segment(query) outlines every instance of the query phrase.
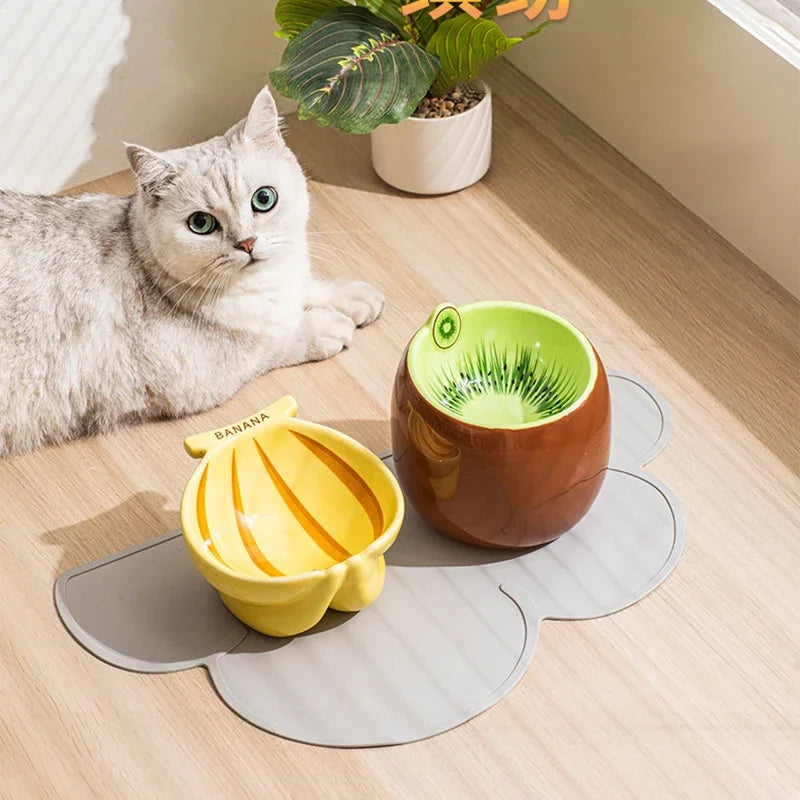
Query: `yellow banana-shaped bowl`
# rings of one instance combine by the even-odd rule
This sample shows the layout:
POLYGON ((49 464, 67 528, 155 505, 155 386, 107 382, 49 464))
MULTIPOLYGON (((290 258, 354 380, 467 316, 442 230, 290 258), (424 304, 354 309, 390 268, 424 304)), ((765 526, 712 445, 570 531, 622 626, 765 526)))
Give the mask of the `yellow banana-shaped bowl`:
POLYGON ((188 551, 199 572, 219 593, 227 608, 244 623, 267 636, 290 636, 311 629, 330 607, 340 611, 357 611, 374 602, 383 588, 385 573, 384 553, 394 542, 403 519, 404 500, 396 479, 377 456, 348 436, 327 427, 296 419, 297 403, 288 395, 238 424, 188 438, 184 446, 190 455, 203 459, 188 482, 181 501, 181 524, 188 551))

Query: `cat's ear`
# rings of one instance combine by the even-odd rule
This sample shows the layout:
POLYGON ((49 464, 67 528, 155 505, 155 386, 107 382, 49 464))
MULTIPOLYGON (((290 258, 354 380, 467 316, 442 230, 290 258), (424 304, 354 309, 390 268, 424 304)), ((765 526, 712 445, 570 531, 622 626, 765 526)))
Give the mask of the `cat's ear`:
POLYGON ((244 124, 243 134, 248 139, 261 146, 268 147, 283 143, 279 127, 280 119, 275 102, 269 89, 266 85, 258 94, 253 102, 244 124))
POLYGON ((174 179, 177 173, 175 166, 163 156, 145 147, 133 144, 124 143, 128 160, 132 169, 136 174, 140 185, 145 192, 153 196, 158 196, 174 179))

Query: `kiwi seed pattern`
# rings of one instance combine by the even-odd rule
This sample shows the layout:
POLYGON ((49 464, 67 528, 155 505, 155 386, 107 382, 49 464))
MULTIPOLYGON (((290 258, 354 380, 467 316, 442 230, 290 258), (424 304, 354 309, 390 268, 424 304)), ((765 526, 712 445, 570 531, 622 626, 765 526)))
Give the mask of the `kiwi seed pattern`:
POLYGON ((457 341, 460 334, 461 326, 461 320, 459 312, 455 307, 448 306, 440 310, 434 320, 432 333, 435 344, 441 349, 446 349, 452 346, 457 341))
POLYGON ((512 355, 506 347, 500 348, 494 343, 481 342, 474 351, 463 353, 454 364, 445 365, 431 378, 430 389, 442 407, 460 417, 465 417, 470 402, 479 396, 489 394, 518 396, 525 407, 527 421, 532 422, 553 416, 567 409, 579 396, 579 383, 573 370, 555 360, 548 364, 540 357, 540 348, 527 345, 517 345, 512 355))

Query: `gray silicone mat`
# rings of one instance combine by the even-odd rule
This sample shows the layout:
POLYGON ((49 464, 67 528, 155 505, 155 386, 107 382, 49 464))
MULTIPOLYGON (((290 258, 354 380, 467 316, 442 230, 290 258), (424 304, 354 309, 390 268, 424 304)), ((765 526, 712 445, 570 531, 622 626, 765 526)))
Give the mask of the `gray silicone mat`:
MULTIPOLYGON (((312 744, 346 747, 397 744, 429 737, 461 724, 496 703, 518 682, 532 659, 541 619, 583 619, 611 614, 638 601, 661 583, 677 563, 684 544, 682 514, 671 492, 640 469, 665 446, 670 428, 666 406, 655 391, 633 377, 611 373, 613 424, 611 466, 600 494, 586 518, 554 543, 524 552, 494 551, 461 544, 433 532, 409 506, 398 540, 387 554, 386 589, 374 605, 354 615, 331 611, 310 633, 288 639, 273 639, 247 629, 233 617, 191 564, 178 530, 61 575, 55 587, 56 604, 64 624, 83 647, 110 664, 141 672, 165 672, 205 665, 222 700, 244 719, 272 733, 312 744)), ((583 658, 576 645, 575 660, 583 658)))

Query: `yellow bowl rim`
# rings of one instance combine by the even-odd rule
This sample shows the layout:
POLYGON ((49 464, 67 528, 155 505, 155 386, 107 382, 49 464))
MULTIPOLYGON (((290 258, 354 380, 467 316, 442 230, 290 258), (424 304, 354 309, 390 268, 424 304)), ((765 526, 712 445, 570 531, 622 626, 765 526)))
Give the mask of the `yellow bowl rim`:
POLYGON ((189 508, 188 495, 199 481, 206 462, 222 451, 234 446, 241 438, 255 434, 242 433, 222 442, 205 454, 188 480, 181 496, 180 518, 182 536, 187 545, 211 570, 251 585, 287 585, 323 575, 328 572, 342 568, 351 561, 385 553, 396 538, 404 517, 405 501, 397 479, 378 456, 358 441, 336 429, 305 420, 291 417, 292 423, 308 430, 322 428, 331 433, 341 443, 352 446, 377 463, 379 469, 391 487, 397 503, 396 512, 383 533, 366 547, 343 561, 334 564, 324 569, 316 569, 290 575, 255 577, 232 569, 207 555, 186 533, 187 522, 191 523, 192 530, 197 530, 196 512, 189 508))

